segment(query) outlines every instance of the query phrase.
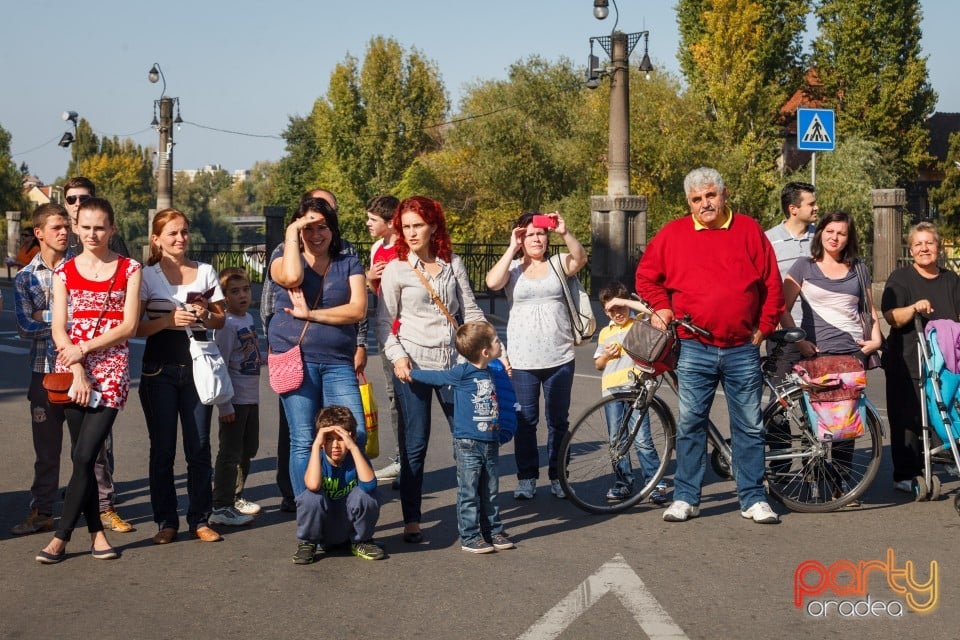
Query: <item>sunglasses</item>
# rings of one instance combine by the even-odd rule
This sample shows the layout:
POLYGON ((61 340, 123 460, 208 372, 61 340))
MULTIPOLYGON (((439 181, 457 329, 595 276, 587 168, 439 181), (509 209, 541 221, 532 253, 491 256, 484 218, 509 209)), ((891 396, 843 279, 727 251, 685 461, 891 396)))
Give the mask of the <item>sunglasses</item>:
POLYGON ((81 204, 92 197, 92 196, 88 194, 81 194, 79 195, 70 195, 66 196, 66 202, 71 205, 77 204, 78 200, 81 204))

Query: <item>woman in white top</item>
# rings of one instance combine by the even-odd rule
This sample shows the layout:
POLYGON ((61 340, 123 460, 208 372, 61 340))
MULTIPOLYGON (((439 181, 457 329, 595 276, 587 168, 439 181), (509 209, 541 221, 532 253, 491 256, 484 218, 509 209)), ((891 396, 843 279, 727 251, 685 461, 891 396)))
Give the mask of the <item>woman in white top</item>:
POLYGON ((558 480, 557 465, 557 448, 569 425, 568 417, 574 370, 574 336, 565 295, 566 278, 579 272, 587 263, 587 252, 570 231, 558 211, 545 215, 531 213, 522 214, 513 229, 507 251, 486 275, 486 286, 493 291, 505 288, 510 308, 507 332, 513 382, 520 408, 515 443, 518 483, 514 499, 530 499, 534 497, 539 468, 536 428, 539 421, 539 401, 541 386, 544 393, 547 429, 548 474, 552 493, 559 498, 565 497, 558 480), (568 252, 551 261, 548 251, 550 227, 564 240, 568 252), (534 226, 534 219, 544 226, 534 226), (553 221, 548 226, 544 217, 553 221))
POLYGON ((136 335, 147 338, 143 357, 139 395, 150 438, 149 479, 152 511, 159 530, 153 538, 155 545, 174 542, 178 532, 179 522, 174 475, 178 418, 181 427, 184 453, 187 465, 188 526, 194 536, 205 542, 219 541, 222 537, 207 525, 212 509, 212 464, 210 438, 212 407, 201 403, 193 380, 192 361, 186 327, 190 327, 195 339, 205 341, 212 338, 206 330, 223 328, 225 322, 224 299, 216 273, 211 265, 191 260, 186 256, 189 243, 189 222, 182 212, 172 208, 159 211, 154 218, 150 240, 151 253, 144 271, 140 297, 145 314, 136 335))
MULTIPOLYGON (((399 402, 400 468, 401 503, 404 521, 403 540, 414 544, 423 540, 420 525, 424 465, 431 428, 431 405, 432 387, 412 381, 410 372, 413 368, 430 369, 449 369, 456 363, 455 328, 436 302, 426 283, 453 318, 461 314, 463 321, 485 320, 483 313, 476 304, 465 268, 459 257, 454 255, 441 204, 423 196, 415 196, 401 202, 393 219, 396 235, 397 259, 389 262, 382 272, 377 319, 377 338, 393 365, 395 393, 399 402), (394 332, 394 318, 400 324, 394 332)), ((447 389, 437 391, 437 397, 452 429, 453 407, 452 393, 447 389)))

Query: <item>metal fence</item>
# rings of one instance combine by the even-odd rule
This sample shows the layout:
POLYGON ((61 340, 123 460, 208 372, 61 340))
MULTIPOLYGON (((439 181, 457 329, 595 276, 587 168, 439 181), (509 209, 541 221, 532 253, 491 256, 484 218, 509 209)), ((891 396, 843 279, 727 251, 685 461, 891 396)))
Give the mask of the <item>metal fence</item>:
MULTIPOLYGON (((211 264, 218 271, 228 267, 242 267, 250 274, 251 282, 262 283, 267 259, 265 245, 244 245, 232 243, 206 243, 192 245, 189 254, 190 258, 211 264)), ((454 252, 460 257, 466 268, 472 289, 476 295, 487 297, 503 296, 502 292, 489 291, 485 283, 485 275, 502 256, 509 245, 502 243, 487 244, 475 243, 455 243, 453 247, 454 252)), ((365 268, 369 268, 370 249, 372 241, 352 242, 365 268)), ((588 263, 578 275, 586 290, 590 291, 591 280, 589 258, 590 251, 587 245, 588 263)), ((563 250, 564 245, 553 245, 552 252, 563 250)))

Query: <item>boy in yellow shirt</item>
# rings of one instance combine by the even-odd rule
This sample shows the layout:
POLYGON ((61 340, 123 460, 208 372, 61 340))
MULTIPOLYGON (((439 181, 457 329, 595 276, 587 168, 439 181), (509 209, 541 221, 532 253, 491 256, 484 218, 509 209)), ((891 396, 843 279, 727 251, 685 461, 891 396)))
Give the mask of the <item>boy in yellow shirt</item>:
MULTIPOLYGON (((611 321, 599 334, 597 347, 594 357, 597 370, 602 371, 601 388, 603 397, 612 395, 615 388, 628 385, 634 366, 632 359, 622 349, 623 339, 635 320, 631 307, 628 288, 620 282, 614 281, 603 287, 599 293, 599 299, 611 321)), ((637 457, 642 475, 638 486, 642 487, 655 472, 659 465, 659 458, 651 439, 648 416, 644 415, 643 422, 634 442, 634 450, 637 457)), ((616 484, 608 490, 606 497, 608 501, 617 502, 628 498, 635 489, 633 472, 630 458, 626 457, 615 466, 616 484)), ((611 439, 615 436, 628 402, 605 404, 606 420, 611 439)), ((650 494, 650 500, 658 505, 668 501, 666 482, 660 482, 650 494)), ((635 413, 631 419, 636 420, 639 416, 635 413)))

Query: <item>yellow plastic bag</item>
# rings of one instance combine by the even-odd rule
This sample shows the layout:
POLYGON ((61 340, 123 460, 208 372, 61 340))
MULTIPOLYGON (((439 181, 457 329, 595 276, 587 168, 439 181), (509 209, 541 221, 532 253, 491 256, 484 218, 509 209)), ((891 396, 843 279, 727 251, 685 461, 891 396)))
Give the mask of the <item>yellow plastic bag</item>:
POLYGON ((364 374, 360 373, 358 377, 359 388, 364 411, 364 415, 366 424, 366 438, 365 453, 369 459, 376 459, 379 455, 378 416, 378 407, 376 399, 373 392, 373 388, 372 384, 368 382, 364 374))

